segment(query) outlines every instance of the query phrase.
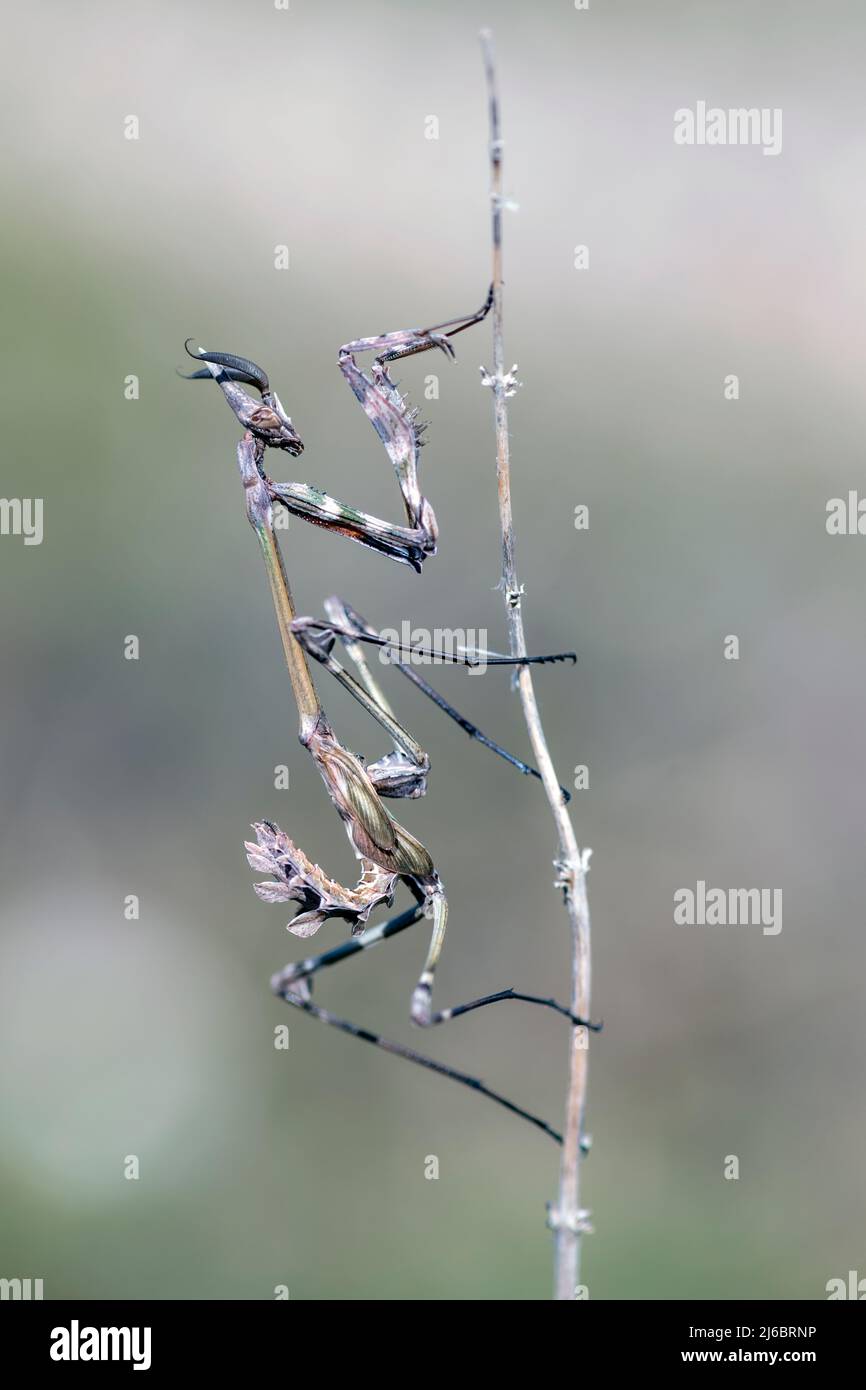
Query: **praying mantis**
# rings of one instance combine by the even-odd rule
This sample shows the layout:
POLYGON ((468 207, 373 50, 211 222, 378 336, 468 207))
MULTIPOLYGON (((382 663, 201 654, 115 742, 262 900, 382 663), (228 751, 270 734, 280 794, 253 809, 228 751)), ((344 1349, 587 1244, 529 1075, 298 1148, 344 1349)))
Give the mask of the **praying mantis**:
MULTIPOLYGON (((430 758, 396 717, 371 668, 364 648, 387 649, 392 664, 469 734, 528 776, 540 773, 490 739, 421 678, 406 659, 422 651, 398 651, 346 602, 333 596, 325 601, 325 621, 297 615, 274 521, 274 506, 421 572, 425 560, 436 554, 438 531, 434 511, 419 488, 418 467, 424 427, 390 375, 391 363, 434 349, 455 358, 451 338, 484 320, 492 305, 493 287, 479 310, 423 329, 399 330, 348 342, 338 350, 338 367, 383 444, 396 474, 407 524, 393 524, 346 505, 308 483, 273 481, 264 468, 268 448, 298 457, 305 446, 263 369, 249 359, 227 352, 185 348, 203 366, 186 379, 213 379, 245 432, 236 449, 248 517, 261 548, 299 721, 299 739, 315 762, 361 867, 359 881, 350 888, 327 876, 276 824, 265 820, 253 824, 257 841, 245 844, 250 867, 270 877, 254 885, 257 895, 267 903, 295 902, 300 907, 287 929, 300 938, 310 937, 331 917, 350 923, 350 941, 323 954, 294 962, 273 976, 272 988, 279 997, 325 1022, 472 1087, 559 1139, 547 1124, 465 1074, 331 1014, 312 1000, 312 978, 321 970, 394 936, 426 917, 433 923, 426 959, 411 998, 410 1018, 422 1028, 510 998, 552 1009, 577 1025, 598 1029, 553 999, 505 989, 447 1009, 433 1010, 433 981, 445 938, 448 908, 444 887, 428 850, 388 812, 382 798, 413 799, 426 794, 430 758), (321 665, 363 706, 390 738, 391 750, 369 763, 342 745, 326 715, 311 674, 311 661, 321 665), (367 926, 373 910, 391 906, 401 882, 416 901, 410 909, 373 927, 367 926), (355 669, 353 674, 334 655, 338 640, 355 669), (374 353, 369 374, 358 367, 357 356, 374 353)), ((466 648, 456 655, 431 652, 470 666, 537 664, 577 659, 569 652, 516 658, 466 648)))

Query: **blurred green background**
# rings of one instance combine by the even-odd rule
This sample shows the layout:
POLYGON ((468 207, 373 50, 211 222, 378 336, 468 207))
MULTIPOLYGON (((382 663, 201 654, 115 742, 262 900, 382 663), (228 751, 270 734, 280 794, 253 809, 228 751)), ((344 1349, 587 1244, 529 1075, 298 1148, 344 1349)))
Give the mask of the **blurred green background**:
MULTIPOLYGON (((607 1026, 592 1048, 585 1200, 595 1216, 583 1270, 592 1298, 823 1298, 827 1279, 864 1269, 863 1090, 864 539, 827 537, 825 501, 862 485, 864 11, 855 3, 553 3, 273 3, 208 0, 120 5, 9 5, 3 59, 3 496, 44 498, 44 544, 2 536, 2 977, 0 981, 0 1276, 43 1277, 46 1297, 268 1298, 284 1283, 293 1299, 536 1299, 550 1296, 551 1249, 543 1218, 558 1176, 555 1146, 485 1101, 289 1012, 269 995, 269 974, 305 948, 284 932, 286 911, 257 902, 241 846, 251 819, 272 816, 332 873, 351 878, 354 861, 313 766, 299 746, 263 570, 243 513, 232 418, 212 387, 178 381, 185 337, 250 355, 266 366, 307 446, 272 469, 396 520, 400 503, 386 457, 335 367, 337 345, 355 336, 438 320, 475 307, 489 282, 485 106, 476 31, 494 24, 504 110, 507 186, 521 206, 506 219, 507 353, 524 383, 511 414, 519 566, 531 649, 578 648, 578 667, 542 669, 536 682, 559 775, 588 763, 591 787, 573 800, 579 839, 593 847, 594 1009, 607 1026), (784 930, 675 928, 672 893, 697 881, 784 890, 784 930), (675 147, 672 112, 697 102, 784 108, 784 150, 675 147), (740 375, 741 400, 723 400, 723 377, 740 375), (722 658, 727 633, 740 636, 740 662, 722 658), (590 270, 573 270, 575 244, 590 246, 590 270), (590 506, 590 531, 573 530, 576 504, 590 506), (286 243, 292 268, 274 270, 274 245, 286 243), (125 635, 140 637, 140 661, 124 660, 125 635), (125 895, 140 896, 140 920, 124 920, 125 895), (727 1154, 740 1157, 740 1181, 723 1180, 727 1154), (290 765, 290 790, 273 787, 278 763, 290 765), (140 377, 140 400, 124 400, 126 375, 140 377), (292 1029, 287 1053, 272 1046, 280 1023, 292 1029), (123 1179, 127 1154, 139 1156, 140 1180, 123 1179), (140 140, 123 138, 128 114, 140 118, 140 140)), ((436 990, 443 1005, 507 986, 567 994, 567 929, 552 886, 553 828, 539 787, 490 757, 400 682, 390 687, 398 711, 433 756, 429 795, 399 816, 430 847, 450 893, 451 925, 436 990)), ((301 613, 337 591, 381 626, 481 627, 503 645, 491 406, 477 369, 492 357, 487 325, 457 340, 458 364, 420 359, 400 372, 431 424, 421 480, 440 521, 441 549, 422 577, 293 519, 284 549, 301 613), (440 376, 440 399, 422 400, 427 373, 440 376)), ((556 1123, 561 1119, 568 1040, 558 1018, 521 1006, 483 1011, 421 1038, 408 1025, 408 1000, 426 944, 423 927, 319 980, 320 1002, 475 1073, 556 1123)), ((433 681, 492 735, 522 753, 526 738, 507 674, 438 670, 433 681)), ((386 743, 344 695, 325 685, 326 706, 349 745, 376 756, 386 743)), ((337 924, 315 938, 322 949, 343 939, 337 924)))

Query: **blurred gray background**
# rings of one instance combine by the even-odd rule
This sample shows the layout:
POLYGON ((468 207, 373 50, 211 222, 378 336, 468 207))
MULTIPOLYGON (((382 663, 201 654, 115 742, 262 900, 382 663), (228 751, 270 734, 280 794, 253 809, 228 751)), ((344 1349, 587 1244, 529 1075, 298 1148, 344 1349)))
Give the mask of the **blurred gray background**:
MULTIPOLYGON (((270 1298, 279 1283, 296 1299, 533 1299, 549 1297, 551 1256, 544 1206, 555 1193, 558 1153, 548 1140, 476 1097, 290 1012, 269 995, 269 974, 305 948, 285 932, 286 911, 257 902, 241 846, 251 819, 272 816, 332 873, 351 878, 354 861, 313 766, 300 748, 261 561, 245 519, 234 454, 238 428, 214 388, 177 379, 185 337, 252 356, 266 367, 307 444, 304 456, 273 467, 383 516, 401 516, 390 465, 334 364, 342 341, 472 310, 489 283, 486 117, 477 30, 494 25, 502 88, 507 187, 521 206, 506 218, 507 352, 525 384, 511 412, 518 556, 531 649, 578 648, 577 668, 543 668, 536 681, 559 775, 588 763, 591 786, 573 799, 580 842, 593 846, 594 1009, 607 1026, 592 1048, 585 1200, 595 1216, 584 1269, 592 1298, 822 1298, 827 1280, 864 1266, 863 849, 864 539, 826 535, 825 502, 863 484, 861 384, 864 349, 863 8, 856 3, 567 3, 314 3, 218 0, 3 6, 3 496, 44 498, 44 543, 0 537, 2 687, 1 1276, 43 1277, 46 1297, 270 1298), (784 890, 784 930, 675 928, 672 893, 696 883, 784 890), (783 108, 783 150, 675 147, 673 111, 696 103, 783 108), (740 401, 723 400, 726 374, 740 375, 740 401), (576 504, 590 506, 590 531, 573 530, 576 504), (728 633, 740 636, 740 662, 721 656, 728 633), (577 243, 590 246, 590 270, 572 268, 577 243), (272 1046, 278 1024, 291 1025, 290 1051, 272 1046), (126 635, 140 637, 140 661, 123 659, 126 635), (273 787, 278 763, 290 765, 290 790, 273 787), (126 895, 140 896, 140 920, 124 919, 126 895), (290 246, 290 271, 272 265, 279 243, 290 246), (740 1157, 740 1181, 723 1180, 729 1154, 740 1157), (140 377, 140 400, 123 399, 129 373, 140 377), (140 118, 140 140, 123 138, 128 114, 140 118), (139 1156, 140 1180, 122 1176, 128 1154, 139 1156)), ((553 829, 540 788, 493 759, 399 681, 394 703, 434 759, 428 797, 399 816, 432 850, 452 906, 437 995, 443 1005, 506 986, 567 995, 568 939, 552 883, 553 829)), ((479 627, 504 644, 490 401, 477 372, 492 357, 487 325, 457 339, 457 365, 422 358, 399 373, 431 422, 421 480, 438 516, 442 545, 422 576, 294 520, 283 544, 301 613, 337 591, 381 626, 479 627), (422 400, 428 372, 440 376, 440 399, 422 400)), ((408 1025, 408 999, 427 943, 423 927, 319 980, 320 1002, 474 1073, 560 1123, 568 1037, 558 1018, 517 1005, 480 1012, 420 1038, 408 1025)), ((433 681, 493 736, 527 751, 507 673, 437 670, 433 681)), ((348 744, 375 756, 386 744, 346 696, 324 685, 327 707, 348 744)), ((315 938, 323 949, 343 939, 337 924, 315 938)))

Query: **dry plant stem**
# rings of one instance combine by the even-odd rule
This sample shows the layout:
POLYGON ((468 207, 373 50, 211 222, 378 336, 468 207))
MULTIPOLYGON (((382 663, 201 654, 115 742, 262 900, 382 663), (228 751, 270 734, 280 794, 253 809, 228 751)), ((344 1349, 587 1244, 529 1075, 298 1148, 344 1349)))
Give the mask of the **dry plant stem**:
MULTIPOLYGON (((506 608, 510 650, 513 656, 526 655, 522 608, 522 592, 517 575, 510 484, 509 436, 506 397, 513 385, 504 368, 502 268, 502 140, 492 38, 488 30, 481 34, 489 103, 493 265, 493 373, 488 379, 493 390, 497 456, 497 478, 502 547, 502 590, 506 608)), ((571 930, 572 962, 571 1012, 584 1020, 590 1016, 590 918, 583 861, 546 741, 529 666, 520 666, 516 679, 528 734, 556 826, 559 844, 556 866, 571 930)), ((580 1161, 587 1086, 588 1032, 581 1026, 571 1031, 568 1083, 558 1197, 548 1216, 555 1238, 554 1298, 573 1300, 579 1277, 580 1238, 586 1227, 587 1215, 580 1206, 580 1161)))

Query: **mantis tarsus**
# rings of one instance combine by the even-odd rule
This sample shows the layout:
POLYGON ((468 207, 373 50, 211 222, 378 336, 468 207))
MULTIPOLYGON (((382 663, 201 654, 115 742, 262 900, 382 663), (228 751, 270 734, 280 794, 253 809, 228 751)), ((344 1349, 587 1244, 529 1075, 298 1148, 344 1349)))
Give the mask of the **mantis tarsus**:
MULTIPOLYGON (((273 977, 272 987, 281 998, 338 1028, 471 1086, 558 1138, 546 1124, 474 1079, 337 1017, 312 1002, 310 981, 317 972, 408 928, 424 916, 433 919, 427 958, 411 999, 411 1021, 426 1027, 510 998, 553 1009, 581 1026, 597 1028, 554 1000, 506 989, 448 1009, 433 1011, 433 980, 444 940, 448 908, 443 885, 427 850, 386 811, 382 797, 409 799, 425 795, 429 757, 396 718, 365 657, 364 646, 389 646, 348 604, 334 597, 325 602, 326 622, 297 616, 274 524, 274 503, 306 520, 354 540, 420 572, 425 559, 436 553, 437 527, 433 510, 417 484, 422 426, 389 374, 391 362, 436 348, 453 359, 452 337, 485 318, 492 303, 492 289, 479 311, 420 330, 402 330, 348 342, 339 351, 338 366, 378 434, 394 467, 408 524, 392 524, 345 505, 309 484, 273 482, 263 467, 268 447, 298 456, 304 445, 263 370, 250 360, 227 352, 186 350, 205 365, 190 378, 215 380, 245 432, 237 450, 248 518, 260 542, 299 718, 299 738, 315 760, 363 872, 352 889, 330 878, 271 821, 255 823, 256 843, 245 846, 251 867, 272 876, 254 889, 265 902, 295 901, 301 908, 288 927, 296 936, 309 937, 331 916, 351 923, 352 940, 321 955, 293 963, 273 977), (324 666, 378 722, 392 740, 392 750, 368 764, 340 743, 324 711, 310 673, 309 658, 324 666), (417 900, 410 910, 365 931, 372 910, 391 905, 400 880, 417 900), (339 639, 357 673, 349 673, 333 654, 339 639), (358 367, 356 354, 375 353, 369 376, 358 367), (256 388, 259 402, 244 387, 256 388)), ((402 659, 417 652, 391 652, 392 663, 466 731, 524 773, 538 777, 537 771, 499 746, 468 721, 402 659)), ((510 665, 575 660, 573 652, 517 659, 487 652, 467 651, 453 658, 467 665, 510 665)))

